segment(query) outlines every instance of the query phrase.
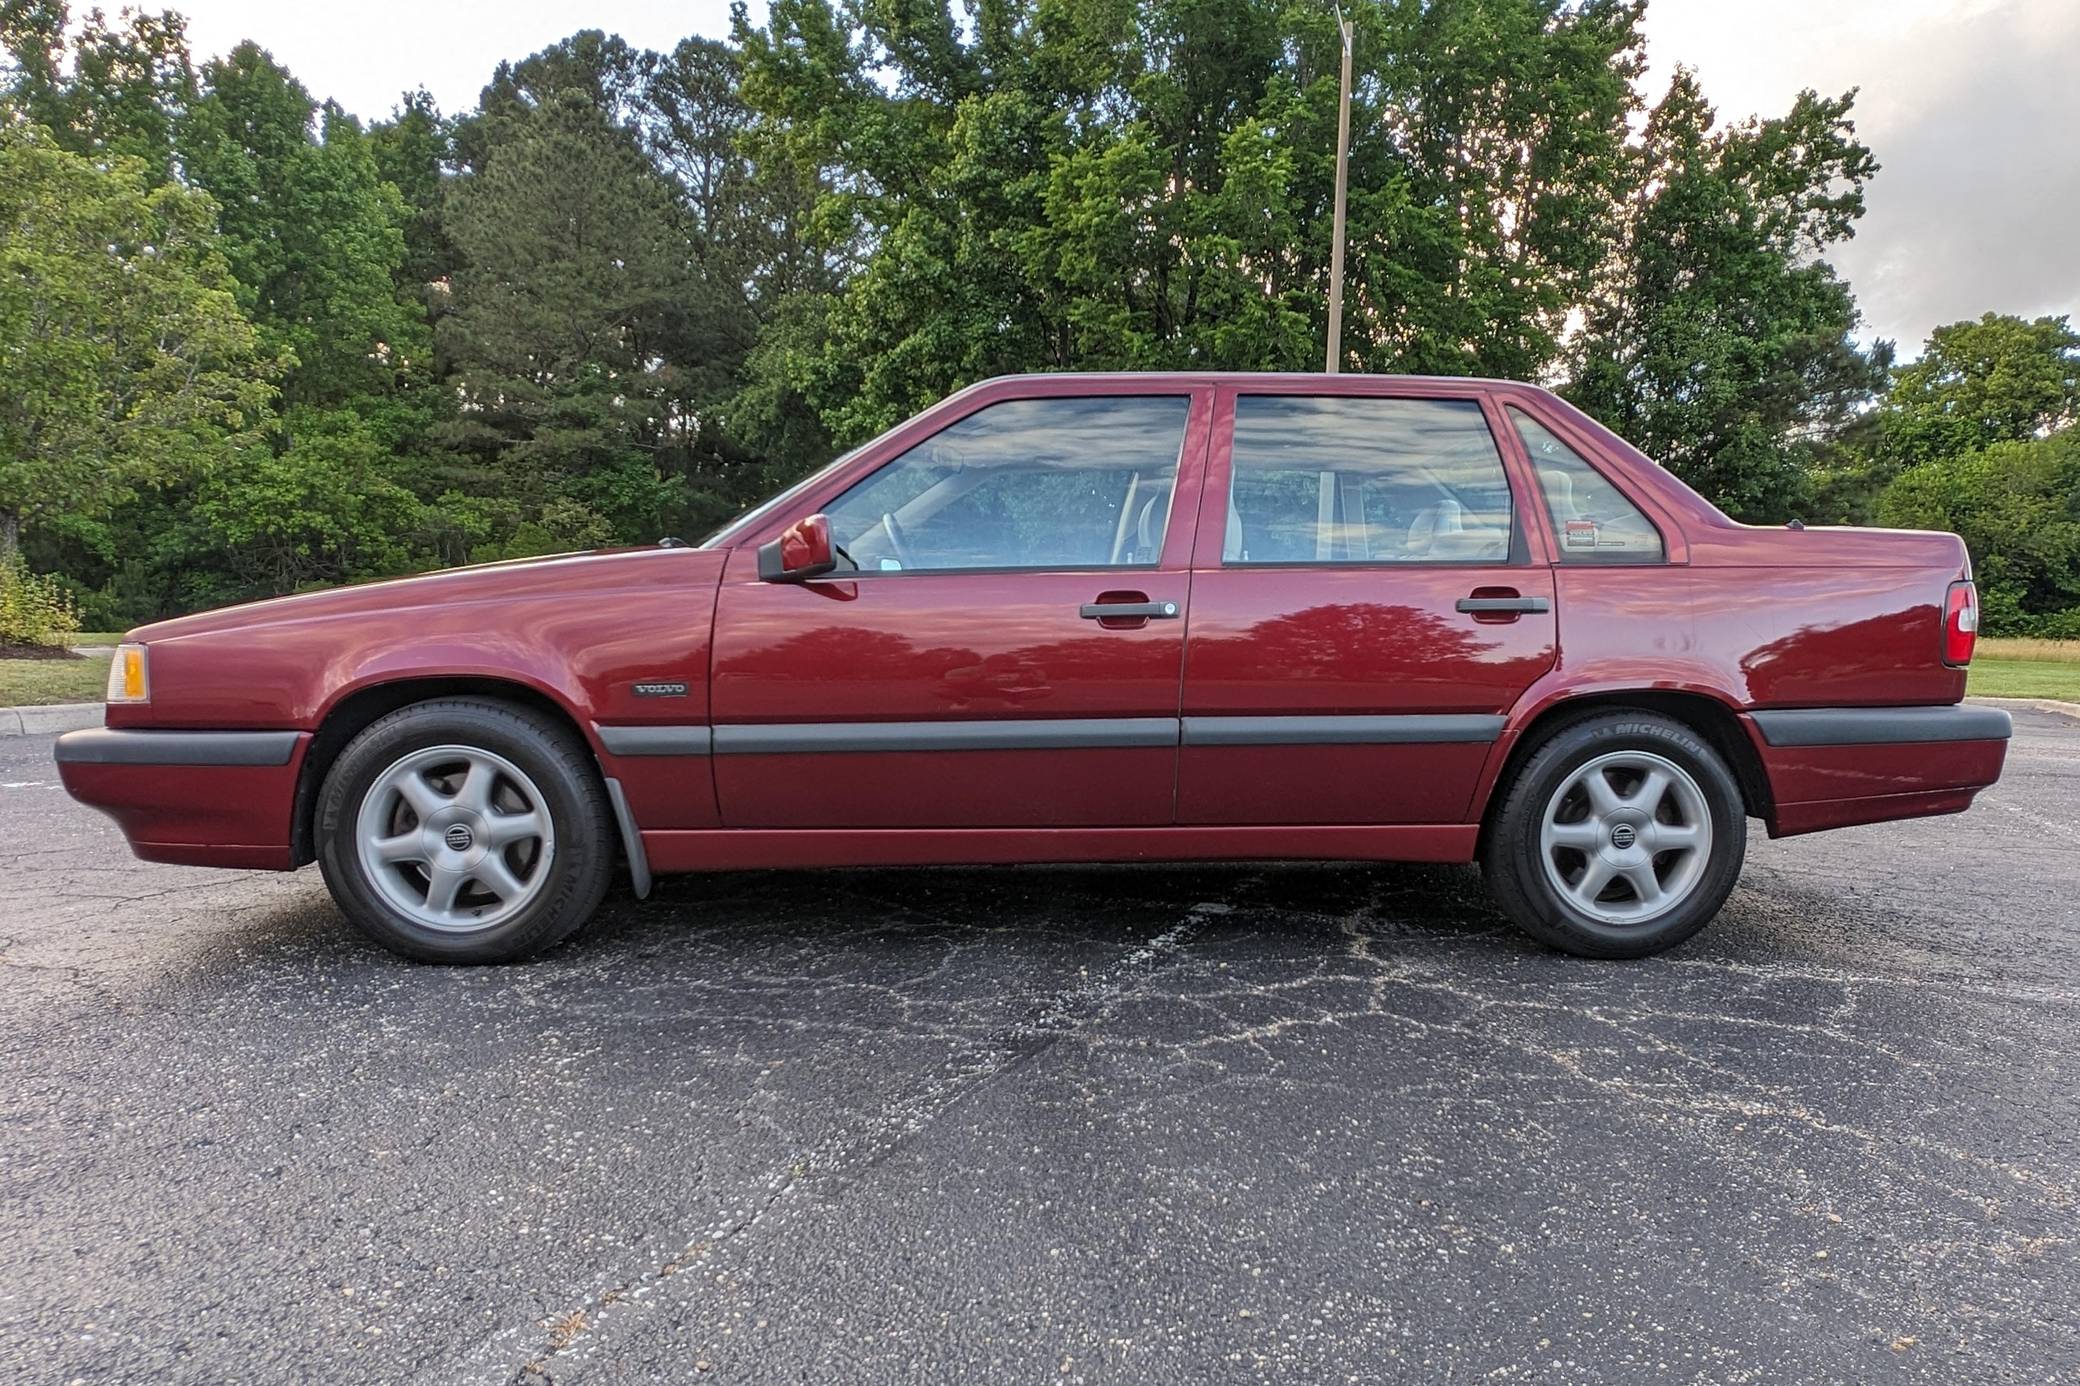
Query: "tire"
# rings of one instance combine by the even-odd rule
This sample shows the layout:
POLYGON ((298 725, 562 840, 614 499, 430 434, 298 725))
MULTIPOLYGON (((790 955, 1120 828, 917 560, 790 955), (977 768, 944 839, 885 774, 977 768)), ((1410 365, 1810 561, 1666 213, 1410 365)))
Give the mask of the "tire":
POLYGON ((1490 823, 1481 863, 1490 889, 1506 914, 1530 936, 1559 951, 1596 959, 1638 958, 1660 953, 1687 940, 1715 916, 1738 880, 1745 853, 1745 817, 1740 789, 1728 766, 1703 737, 1684 723, 1653 713, 1619 711, 1590 714, 1555 728, 1520 765, 1490 823))
POLYGON ((331 768, 317 801, 315 831, 319 863, 329 891, 350 922, 383 947, 409 959, 450 964, 504 963, 530 957, 567 939, 589 921, 609 887, 618 840, 610 807, 588 749, 559 724, 529 709, 487 699, 457 698, 410 705, 378 720, 354 738, 331 768))

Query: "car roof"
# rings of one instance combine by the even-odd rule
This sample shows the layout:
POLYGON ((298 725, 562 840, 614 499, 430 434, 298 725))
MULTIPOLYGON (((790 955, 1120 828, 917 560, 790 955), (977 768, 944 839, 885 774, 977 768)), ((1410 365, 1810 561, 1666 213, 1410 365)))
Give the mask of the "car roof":
POLYGON ((1075 381, 1142 381, 1168 383, 1285 384, 1319 385, 1340 382, 1389 380, 1419 385, 1481 386, 1547 393, 1542 387, 1527 382, 1493 377, 1423 375, 1391 372, 1265 372, 1206 370, 1174 371, 1078 371, 1013 373, 986 378, 975 385, 1075 381))

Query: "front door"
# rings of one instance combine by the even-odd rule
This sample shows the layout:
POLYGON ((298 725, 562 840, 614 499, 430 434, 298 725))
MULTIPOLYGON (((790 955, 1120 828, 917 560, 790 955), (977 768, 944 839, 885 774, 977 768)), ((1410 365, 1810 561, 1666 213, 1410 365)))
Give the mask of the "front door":
POLYGON ((1184 696, 1178 806, 1180 823, 1408 824, 1462 822, 1487 754, 1519 696, 1556 661, 1556 616, 1551 570, 1532 561, 1509 479, 1482 401, 1472 389, 1448 387, 1435 398, 1409 397, 1381 381, 1375 394, 1221 393, 1203 496, 1184 696))
POLYGON ((1004 399, 985 405, 879 467, 823 507, 843 557, 840 571, 810 583, 760 582, 753 549, 733 552, 718 597, 712 686, 715 780, 725 826, 747 828, 1070 827, 1166 825, 1174 819, 1180 683, 1190 590, 1191 509, 1172 502, 1195 488, 1212 398, 1198 394, 1104 394, 1004 399))

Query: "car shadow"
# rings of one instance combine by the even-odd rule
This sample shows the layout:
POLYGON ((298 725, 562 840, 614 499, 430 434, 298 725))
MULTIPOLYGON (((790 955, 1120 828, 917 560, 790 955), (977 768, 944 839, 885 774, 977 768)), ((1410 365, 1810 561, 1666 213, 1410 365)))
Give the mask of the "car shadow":
POLYGON ((1476 870, 1461 866, 1358 863, 1209 863, 844 869, 718 873, 660 878, 648 900, 637 901, 625 886, 610 896, 593 924, 566 950, 592 954, 667 946, 676 934, 722 935, 746 927, 800 936, 868 934, 887 937, 955 931, 1047 933, 1134 938, 1190 920, 1203 932, 1327 933, 1458 941, 1515 934, 1486 894, 1476 870))

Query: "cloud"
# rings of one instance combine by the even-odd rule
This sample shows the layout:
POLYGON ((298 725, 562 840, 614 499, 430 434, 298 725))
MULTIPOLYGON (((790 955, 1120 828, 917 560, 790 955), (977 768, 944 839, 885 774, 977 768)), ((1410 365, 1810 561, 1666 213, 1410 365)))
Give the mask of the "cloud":
POLYGON ((1910 355, 1932 327, 1992 310, 2029 315, 2080 310, 2080 126, 2071 86, 2080 67, 2080 6, 2039 6, 2034 14, 2017 4, 1949 26, 1905 55, 1883 91, 1872 90, 1862 131, 1883 167, 1868 192, 1869 207, 1856 239, 1835 255, 1838 268, 1851 280, 1874 334, 1899 338, 1910 355))
POLYGON ((1869 336, 1893 338, 1912 357, 1934 326, 1990 312, 2080 314, 2080 117, 2075 114, 2072 83, 2080 67, 2080 5, 2068 0, 1848 0, 1821 6, 1806 0, 1761 0, 1743 5, 1657 0, 1649 8, 1650 99, 1676 62, 1692 65, 1724 118, 1782 113, 1802 86, 1833 94, 1857 86, 1856 126, 1883 167, 1867 189, 1867 210, 1854 239, 1829 256, 1855 289, 1869 336))

